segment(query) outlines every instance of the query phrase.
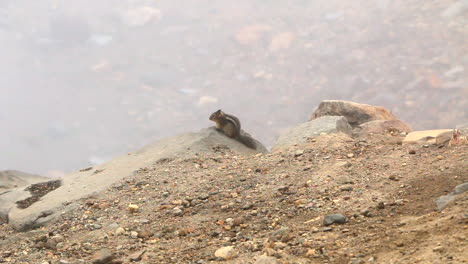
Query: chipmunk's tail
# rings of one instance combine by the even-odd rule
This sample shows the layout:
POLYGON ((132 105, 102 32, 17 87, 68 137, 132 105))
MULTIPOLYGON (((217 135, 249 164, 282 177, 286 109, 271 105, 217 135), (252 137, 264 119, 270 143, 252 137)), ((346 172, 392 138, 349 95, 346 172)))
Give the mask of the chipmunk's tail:
POLYGON ((239 135, 237 138, 238 141, 242 143, 248 147, 252 149, 256 149, 257 147, 257 145, 254 139, 248 136, 243 135, 239 135))

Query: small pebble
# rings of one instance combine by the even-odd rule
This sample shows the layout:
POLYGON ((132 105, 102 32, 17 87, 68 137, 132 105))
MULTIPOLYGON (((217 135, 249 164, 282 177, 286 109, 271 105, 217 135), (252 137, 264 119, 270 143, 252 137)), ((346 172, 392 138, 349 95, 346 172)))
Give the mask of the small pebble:
POLYGON ((215 257, 221 258, 221 259, 225 260, 229 260, 234 258, 237 257, 237 253, 233 247, 231 246, 227 246, 225 247, 219 248, 215 253, 215 257))

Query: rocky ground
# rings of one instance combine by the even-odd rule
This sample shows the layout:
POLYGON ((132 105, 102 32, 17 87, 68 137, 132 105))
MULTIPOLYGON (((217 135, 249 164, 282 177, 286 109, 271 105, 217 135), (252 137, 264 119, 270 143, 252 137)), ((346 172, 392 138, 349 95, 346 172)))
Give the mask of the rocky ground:
POLYGON ((468 145, 401 145, 401 137, 388 135, 371 135, 365 138, 353 139, 343 134, 320 135, 289 148, 277 149, 274 153, 240 156, 221 145, 214 148, 216 155, 200 153, 190 158, 161 159, 152 166, 139 169, 104 192, 80 201, 79 209, 61 215, 59 219, 39 229, 23 233, 15 233, 8 224, 0 226, 0 263, 270 263, 468 263, 467 241, 468 215, 468 193, 462 194, 441 212, 436 210, 435 199, 452 191, 454 187, 468 181, 468 145))
POLYGON ((150 1, 81 0, 72 4, 66 1, 46 0, 27 1, 23 0, 1 0, 0 5, 0 36, 2 56, 0 86, 4 96, 0 97, 0 128, 5 136, 0 137, 0 149, 8 149, 8 155, 0 155, 0 170, 13 168, 57 178, 78 169, 95 165, 162 138, 212 125, 207 116, 220 108, 239 117, 246 129, 269 148, 286 129, 310 118, 310 110, 326 99, 341 99, 384 106, 417 129, 450 128, 468 120, 468 44, 468 2, 464 0, 423 1, 419 0, 305 0, 234 1, 192 0, 150 1))

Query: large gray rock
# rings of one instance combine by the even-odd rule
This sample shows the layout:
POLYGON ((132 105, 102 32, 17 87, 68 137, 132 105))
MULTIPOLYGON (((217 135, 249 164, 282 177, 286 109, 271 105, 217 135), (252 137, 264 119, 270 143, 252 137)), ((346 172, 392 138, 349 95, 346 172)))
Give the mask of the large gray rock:
POLYGON ((354 102, 339 100, 326 100, 321 102, 319 106, 315 111, 309 120, 313 120, 325 116, 344 116, 348 121, 350 125, 354 127, 367 122, 374 120, 395 120, 397 119, 391 112, 386 109, 382 107, 356 103, 354 102))
POLYGON ((16 206, 16 201, 23 200, 30 196, 29 192, 24 190, 25 186, 49 180, 47 178, 37 175, 22 172, 13 170, 8 170, 6 171, 0 171, 0 224, 8 223, 9 219, 8 215, 12 207, 16 206))
MULTIPOLYGON (((49 221, 59 216, 61 212, 65 212, 73 209, 78 206, 77 200, 89 197, 103 190, 142 167, 152 166, 159 160, 169 158, 178 158, 191 157, 198 153, 211 154, 215 153, 216 146, 223 145, 240 154, 251 155, 260 152, 248 148, 242 144, 221 134, 213 128, 206 128, 197 133, 188 133, 173 137, 160 140, 139 150, 114 159, 106 163, 96 166, 91 169, 82 170, 70 174, 63 178, 61 187, 58 188, 46 194, 26 209, 21 209, 14 206, 8 211, 9 222, 17 231, 25 231, 43 225, 49 221)), ((9 205, 19 199, 23 199, 29 195, 21 190, 15 190, 16 194, 9 198, 9 205)), ((260 151, 266 151, 266 148, 258 142, 260 151)))
POLYGON ((452 192, 446 195, 440 197, 435 200, 435 202, 439 211, 441 211, 446 208, 448 204, 452 201, 456 199, 457 196, 467 191, 468 191, 468 182, 461 184, 456 186, 452 192))
POLYGON ((323 133, 336 133, 341 132, 346 134, 351 135, 352 129, 348 122, 346 118, 341 116, 324 116, 301 124, 291 129, 287 132, 280 136, 273 146, 272 150, 280 148, 288 147, 297 144, 306 142, 308 138, 316 137, 323 133))

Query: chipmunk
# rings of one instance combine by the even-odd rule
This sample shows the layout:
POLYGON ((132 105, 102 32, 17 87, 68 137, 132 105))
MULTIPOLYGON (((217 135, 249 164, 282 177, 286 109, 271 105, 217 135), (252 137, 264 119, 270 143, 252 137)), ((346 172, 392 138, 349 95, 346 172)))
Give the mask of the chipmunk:
POLYGON ((250 148, 256 149, 256 143, 251 137, 247 136, 241 134, 241 124, 238 118, 232 115, 226 114, 220 109, 210 115, 209 120, 216 122, 216 129, 224 133, 225 135, 238 141, 250 148))

